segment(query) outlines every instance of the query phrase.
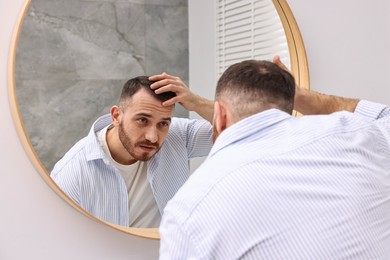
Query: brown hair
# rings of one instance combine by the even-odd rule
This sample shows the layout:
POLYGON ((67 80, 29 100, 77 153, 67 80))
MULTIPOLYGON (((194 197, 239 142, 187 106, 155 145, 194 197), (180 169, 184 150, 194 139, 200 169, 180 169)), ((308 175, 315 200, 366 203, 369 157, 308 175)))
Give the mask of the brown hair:
POLYGON ((153 89, 149 88, 151 87, 149 86, 155 82, 149 80, 147 76, 138 76, 127 81, 123 87, 122 90, 119 102, 120 102, 120 104, 124 102, 135 94, 142 88, 149 92, 153 97, 162 102, 166 101, 176 96, 177 95, 173 92, 165 92, 160 94, 156 94, 153 89))
POLYGON ((232 65, 224 72, 218 81, 216 91, 216 100, 223 98, 235 107, 237 117, 240 118, 254 114, 270 108, 276 108, 291 114, 293 109, 295 90, 295 82, 293 77, 289 72, 282 69, 272 62, 259 60, 247 60, 232 65))

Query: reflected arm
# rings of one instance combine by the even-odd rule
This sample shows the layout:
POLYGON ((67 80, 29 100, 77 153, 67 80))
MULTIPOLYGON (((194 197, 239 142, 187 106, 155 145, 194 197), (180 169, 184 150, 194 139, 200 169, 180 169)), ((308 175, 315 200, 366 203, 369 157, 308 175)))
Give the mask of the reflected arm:
POLYGON ((192 93, 193 97, 191 98, 191 102, 187 102, 186 104, 180 102, 187 110, 196 112, 197 113, 202 117, 212 123, 213 118, 214 106, 214 101, 207 99, 196 94, 192 93), (189 103, 191 103, 190 107, 189 103))

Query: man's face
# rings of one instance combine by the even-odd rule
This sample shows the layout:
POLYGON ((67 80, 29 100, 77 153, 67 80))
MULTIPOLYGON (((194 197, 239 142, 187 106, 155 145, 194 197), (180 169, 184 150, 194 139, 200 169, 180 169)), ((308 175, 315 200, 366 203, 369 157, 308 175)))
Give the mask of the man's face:
POLYGON ((119 139, 123 146, 133 159, 137 160, 146 161, 150 159, 161 147, 168 133, 169 128, 173 111, 173 106, 163 107, 159 101, 153 97, 143 89, 141 89, 129 100, 125 109, 120 108, 120 115, 118 119, 118 131, 119 139))

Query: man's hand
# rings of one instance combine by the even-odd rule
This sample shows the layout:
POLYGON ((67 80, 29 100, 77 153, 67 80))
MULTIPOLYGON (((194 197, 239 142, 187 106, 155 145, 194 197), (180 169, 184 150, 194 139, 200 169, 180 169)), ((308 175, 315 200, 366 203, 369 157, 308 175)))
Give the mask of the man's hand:
POLYGON ((283 64, 285 63, 282 63, 279 56, 277 55, 273 57, 273 63, 277 65, 278 65, 278 67, 282 69, 291 73, 291 71, 283 64))

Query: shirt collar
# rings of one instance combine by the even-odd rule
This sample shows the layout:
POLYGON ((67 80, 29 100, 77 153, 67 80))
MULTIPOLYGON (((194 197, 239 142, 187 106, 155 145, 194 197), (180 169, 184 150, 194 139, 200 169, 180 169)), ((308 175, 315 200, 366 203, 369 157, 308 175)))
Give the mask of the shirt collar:
POLYGON ((277 109, 268 109, 268 110, 258 113, 237 122, 228 128, 223 131, 218 137, 213 146, 208 157, 212 156, 220 150, 231 144, 238 142, 255 134, 263 133, 265 135, 271 130, 271 126, 292 117, 287 113, 277 109))
POLYGON ((97 138, 96 133, 97 132, 101 130, 105 127, 112 123, 111 115, 110 114, 106 114, 106 115, 100 117, 95 121, 90 130, 87 139, 88 137, 88 144, 86 147, 86 154, 87 160, 90 160, 101 159, 105 160, 105 155, 103 149, 101 148, 97 138))

